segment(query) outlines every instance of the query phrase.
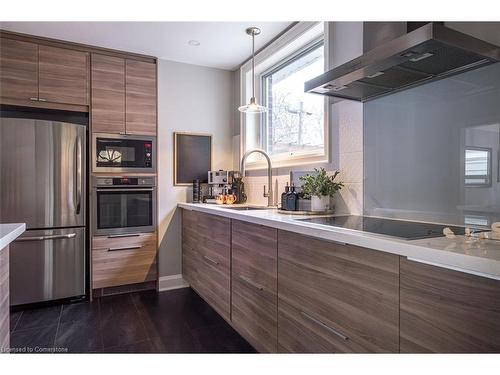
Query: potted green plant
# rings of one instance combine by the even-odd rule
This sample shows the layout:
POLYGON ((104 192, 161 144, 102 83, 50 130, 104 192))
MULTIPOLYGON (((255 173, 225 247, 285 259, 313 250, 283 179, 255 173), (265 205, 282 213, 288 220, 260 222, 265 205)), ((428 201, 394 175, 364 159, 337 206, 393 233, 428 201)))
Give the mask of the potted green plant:
POLYGON ((303 193, 305 198, 311 198, 311 211, 324 211, 330 209, 330 198, 345 185, 341 182, 334 181, 340 171, 335 171, 332 175, 328 175, 324 168, 316 169, 315 167, 314 173, 309 174, 300 177, 301 182, 303 182, 303 193))

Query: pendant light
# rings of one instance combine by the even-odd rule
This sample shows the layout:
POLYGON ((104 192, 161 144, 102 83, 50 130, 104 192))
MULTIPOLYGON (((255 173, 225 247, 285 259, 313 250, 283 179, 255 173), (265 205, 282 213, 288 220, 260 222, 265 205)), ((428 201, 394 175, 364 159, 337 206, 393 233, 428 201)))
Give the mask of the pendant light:
POLYGON ((246 33, 252 37, 252 96, 250 99, 250 103, 246 105, 239 107, 238 110, 242 112, 249 113, 263 113, 267 111, 267 108, 258 104, 255 98, 255 46, 254 39, 255 41, 255 36, 260 34, 261 30, 256 27, 251 27, 246 29, 246 33))

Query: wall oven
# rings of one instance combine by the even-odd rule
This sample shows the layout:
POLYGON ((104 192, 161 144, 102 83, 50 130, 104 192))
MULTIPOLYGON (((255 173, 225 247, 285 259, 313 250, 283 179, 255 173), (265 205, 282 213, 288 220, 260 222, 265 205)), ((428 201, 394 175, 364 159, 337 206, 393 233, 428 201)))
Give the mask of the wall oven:
POLYGON ((93 183, 93 190, 94 196, 93 203, 93 231, 94 235, 119 235, 144 232, 151 232, 155 231, 156 225, 156 181, 155 177, 108 177, 94 176, 93 183))
POLYGON ((156 147, 156 138, 151 136, 121 135, 115 135, 98 133, 94 133, 93 137, 92 172, 103 172, 107 173, 111 172, 128 173, 138 172, 155 173, 156 147))

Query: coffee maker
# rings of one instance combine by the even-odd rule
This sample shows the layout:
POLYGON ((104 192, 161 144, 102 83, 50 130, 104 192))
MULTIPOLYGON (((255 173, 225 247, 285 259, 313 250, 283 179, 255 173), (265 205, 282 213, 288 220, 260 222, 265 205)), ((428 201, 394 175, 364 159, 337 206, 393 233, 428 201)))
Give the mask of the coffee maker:
POLYGON ((232 194, 236 196, 236 200, 235 203, 246 203, 246 195, 244 192, 244 185, 242 181, 241 173, 238 171, 229 171, 219 170, 217 171, 208 171, 208 197, 205 198, 206 203, 215 203, 215 198, 219 195, 223 195, 232 194))
POLYGON ((208 188, 209 198, 214 198, 218 195, 223 194, 229 194, 231 189, 233 176, 233 172, 229 171, 220 170, 216 171, 208 171, 208 188))

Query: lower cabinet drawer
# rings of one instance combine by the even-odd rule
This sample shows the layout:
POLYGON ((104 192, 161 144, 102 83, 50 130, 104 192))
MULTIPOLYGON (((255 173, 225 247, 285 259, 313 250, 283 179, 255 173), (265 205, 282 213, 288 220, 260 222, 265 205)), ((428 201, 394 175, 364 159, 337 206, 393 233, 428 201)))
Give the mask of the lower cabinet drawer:
POLYGON ((183 276, 195 291, 221 315, 229 321, 231 308, 230 301, 230 275, 231 269, 230 260, 230 231, 231 225, 229 219, 187 210, 183 210, 182 244, 183 248, 183 276))
POLYGON ((92 244, 92 288, 94 289, 117 286, 156 280, 157 278, 157 256, 156 233, 146 233, 128 237, 93 237, 92 244))
POLYGON ((277 349, 277 229, 233 220, 232 227, 232 306, 231 319, 234 326, 257 351, 261 352, 275 353, 277 349))
POLYGON ((357 343, 346 333, 326 322, 322 318, 310 313, 305 312, 304 309, 299 308, 280 300, 279 304, 278 323, 278 334, 279 338, 278 347, 278 352, 285 353, 361 353, 367 350, 357 343))
POLYGON ((446 353, 500 353, 500 281, 469 274, 413 261, 402 258, 401 262, 400 321, 400 348, 402 353, 418 353, 423 352, 446 353))
POLYGON ((320 240, 289 232, 278 231, 278 342, 281 351, 300 352, 320 351, 335 352, 399 352, 399 257, 395 255, 349 245, 320 240), (307 336, 306 327, 311 330, 311 334, 317 336, 320 344, 314 345, 307 336), (308 343, 300 347, 299 342, 308 343), (299 328, 293 329, 295 322, 299 328))
POLYGON ((196 267, 196 281, 193 287, 218 313, 228 320, 230 319, 230 247, 224 248, 218 247, 214 249, 215 244, 210 241, 199 244, 196 254, 197 258, 194 259, 194 267, 196 267))

